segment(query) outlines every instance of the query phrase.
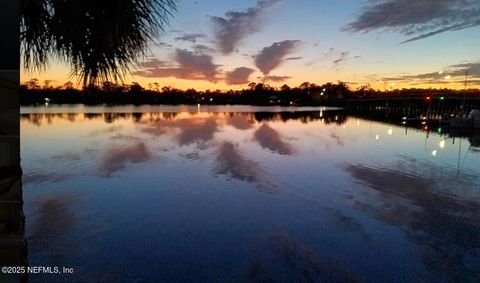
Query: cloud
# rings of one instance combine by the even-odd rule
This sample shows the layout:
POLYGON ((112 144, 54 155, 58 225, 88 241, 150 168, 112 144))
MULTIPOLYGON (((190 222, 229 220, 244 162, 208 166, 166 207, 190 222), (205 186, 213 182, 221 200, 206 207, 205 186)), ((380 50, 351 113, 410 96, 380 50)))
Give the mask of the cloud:
POLYGON ((225 79, 227 84, 232 85, 245 84, 249 82, 248 80, 250 75, 254 72, 254 70, 246 67, 239 67, 231 71, 226 73, 226 79, 225 79))
POLYGON ((213 82, 217 82, 218 69, 219 65, 214 64, 212 56, 205 54, 199 54, 183 49, 176 49, 174 56, 174 58, 176 65, 166 63, 156 59, 152 59, 142 64, 143 68, 141 70, 134 72, 134 75, 145 77, 173 77, 182 79, 197 80, 205 80, 213 82))
POLYGON ((197 45, 193 45, 192 48, 193 49, 195 53, 200 54, 204 54, 213 53, 215 50, 212 48, 206 45, 202 44, 195 44, 197 45))
POLYGON ((338 58, 333 61, 334 66, 337 66, 344 61, 348 59, 348 57, 349 51, 344 51, 346 52, 341 52, 338 58))
POLYGON ((259 77, 262 81, 267 82, 265 81, 278 82, 283 82, 291 78, 290 76, 283 76, 269 75, 271 76, 259 77))
POLYGON ((379 29, 391 30, 409 37, 411 37, 403 42, 408 42, 425 38, 448 31, 456 31, 472 27, 480 26, 480 2, 477 0, 452 0, 448 1, 428 0, 418 0, 414 1, 398 0, 381 0, 379 1, 368 1, 360 15, 352 22, 347 25, 344 30, 355 32, 368 32, 379 29))
POLYGON ((214 16, 210 18, 215 27, 215 35, 218 47, 222 53, 227 54, 233 52, 236 46, 242 39, 251 34, 259 31, 261 23, 261 17, 265 12, 268 9, 282 0, 259 0, 256 6, 240 12, 236 11, 230 11, 226 13, 225 17, 220 17, 214 16))
POLYGON ((187 33, 180 36, 173 38, 177 41, 188 41, 186 42, 196 43, 198 38, 204 38, 207 36, 204 34, 198 34, 194 33, 188 34, 187 33))
POLYGON ((304 57, 287 57, 289 58, 285 58, 285 60, 293 60, 291 61, 296 60, 300 60, 304 57))
POLYGON ((267 76, 271 71, 279 66, 283 61, 286 55, 294 51, 300 42, 299 40, 284 40, 286 41, 276 42, 270 46, 263 48, 260 52, 255 58, 255 65, 267 76))
POLYGON ((427 83, 444 84, 448 84, 463 83, 465 80, 465 74, 468 70, 468 84, 477 84, 480 77, 480 61, 473 62, 461 63, 448 66, 439 71, 433 72, 414 74, 401 74, 396 76, 382 77, 381 81, 394 82, 414 84, 423 84, 427 83))

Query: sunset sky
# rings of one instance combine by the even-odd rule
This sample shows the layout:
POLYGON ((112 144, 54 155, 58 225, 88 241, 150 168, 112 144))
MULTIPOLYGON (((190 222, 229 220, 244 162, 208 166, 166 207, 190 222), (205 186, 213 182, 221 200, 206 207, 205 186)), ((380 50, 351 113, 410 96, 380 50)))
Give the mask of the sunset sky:
MULTIPOLYGON (((264 82, 274 86, 279 86, 285 83, 292 86, 308 81, 320 84, 327 82, 346 81, 353 89, 369 83, 373 87, 381 90, 408 87, 433 87, 464 88, 465 71, 469 71, 468 84, 469 88, 480 86, 480 0, 415 0, 325 0, 321 1, 303 0, 229 0, 217 1, 201 0, 191 1, 183 0, 178 2, 178 8, 165 31, 151 47, 150 56, 143 59, 141 64, 124 82, 136 81, 148 88, 149 83, 157 82, 162 86, 171 86, 183 89, 242 89, 250 82, 264 82)), ((53 85, 61 85, 69 80, 76 82, 76 78, 69 78, 69 66, 55 60, 45 72, 22 73, 22 82, 37 77, 42 85, 46 79, 53 85)))

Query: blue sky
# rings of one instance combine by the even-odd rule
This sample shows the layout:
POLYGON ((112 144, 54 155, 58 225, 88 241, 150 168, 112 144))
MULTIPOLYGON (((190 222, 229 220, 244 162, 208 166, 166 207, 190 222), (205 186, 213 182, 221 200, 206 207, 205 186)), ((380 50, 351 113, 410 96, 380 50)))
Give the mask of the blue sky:
MULTIPOLYGON (((449 1, 427 0, 408 1, 404 0, 327 0, 323 1, 303 0, 228 0, 220 1, 198 0, 180 0, 170 24, 157 40, 161 45, 151 45, 151 53, 126 81, 137 81, 144 85, 155 82, 181 88, 217 89, 242 88, 250 82, 265 82, 275 86, 284 84, 297 85, 304 81, 320 83, 340 80, 350 82, 352 89, 368 83, 376 88, 431 86, 462 88, 464 71, 469 70, 471 88, 480 85, 480 0, 453 0, 449 1), (420 38, 403 44, 405 40, 420 38)), ((45 73, 24 75, 24 78, 36 77, 64 82, 68 80, 68 67, 57 62, 45 73)))

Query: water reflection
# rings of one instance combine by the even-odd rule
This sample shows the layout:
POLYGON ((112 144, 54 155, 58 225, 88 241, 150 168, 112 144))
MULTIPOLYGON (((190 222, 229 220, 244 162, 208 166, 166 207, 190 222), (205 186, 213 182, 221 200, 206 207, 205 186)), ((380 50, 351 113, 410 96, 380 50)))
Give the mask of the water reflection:
POLYGON ((345 168, 368 192, 353 200, 355 207, 388 224, 397 226, 402 229, 410 241, 414 242, 418 248, 418 252, 424 263, 435 276, 435 282, 478 282, 480 278, 479 268, 480 264, 479 250, 480 246, 480 212, 478 175, 464 173, 458 179, 452 170, 445 170, 432 164, 423 164, 416 161, 404 159, 393 166, 375 167, 358 164, 349 164, 345 168))
POLYGON ((343 264, 337 259, 324 256, 318 254, 310 247, 293 239, 287 233, 276 233, 268 236, 262 246, 258 247, 245 274, 249 282, 330 282, 334 283, 347 282, 367 282, 364 278, 350 271, 348 267, 343 264))
POLYGON ((83 271, 77 279, 90 279, 113 274, 112 280, 155 282, 160 273, 165 281, 222 281, 245 282, 413 282, 474 282, 478 280, 480 237, 480 183, 479 154, 472 149, 475 145, 475 133, 433 132, 382 122, 353 118, 340 111, 317 110, 277 112, 273 111, 217 112, 183 111, 180 106, 178 111, 155 112, 52 114, 22 114, 25 203, 33 265, 61 259, 73 262, 83 271), (49 254, 46 245, 61 245, 49 254), (70 242, 77 244, 71 250, 63 248, 70 242), (140 275, 131 271, 139 268, 146 270, 140 275))
POLYGON ((254 138, 262 147, 282 155, 292 155, 294 152, 291 145, 284 141, 278 132, 273 129, 267 124, 264 124, 257 129, 254 134, 254 138))
POLYGON ((242 181, 250 182, 256 184, 258 188, 270 192, 274 192, 278 191, 278 187, 263 177, 263 171, 257 163, 247 159, 242 156, 237 146, 229 142, 225 142, 220 145, 214 170, 214 175, 224 175, 242 181))
POLYGON ((108 150, 105 154, 101 161, 99 168, 99 172, 101 176, 110 177, 114 173, 120 170, 125 168, 127 164, 132 163, 132 164, 144 162, 150 159, 151 155, 144 142, 139 141, 131 144, 115 146, 108 150))

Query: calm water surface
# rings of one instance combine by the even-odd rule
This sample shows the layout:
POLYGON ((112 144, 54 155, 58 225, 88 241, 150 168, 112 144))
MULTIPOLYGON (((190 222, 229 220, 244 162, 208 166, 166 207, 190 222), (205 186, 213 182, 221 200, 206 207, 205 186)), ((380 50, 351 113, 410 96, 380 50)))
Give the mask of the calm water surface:
MULTIPOLYGON (((23 108, 21 122, 24 201, 30 265, 75 267, 75 275, 67 277, 69 281, 144 282, 480 282, 480 153, 472 148, 469 140, 345 116, 342 112, 320 108, 200 107, 106 107, 62 106, 58 107, 23 108)), ((38 275, 29 277, 33 280, 52 280, 38 275)))

